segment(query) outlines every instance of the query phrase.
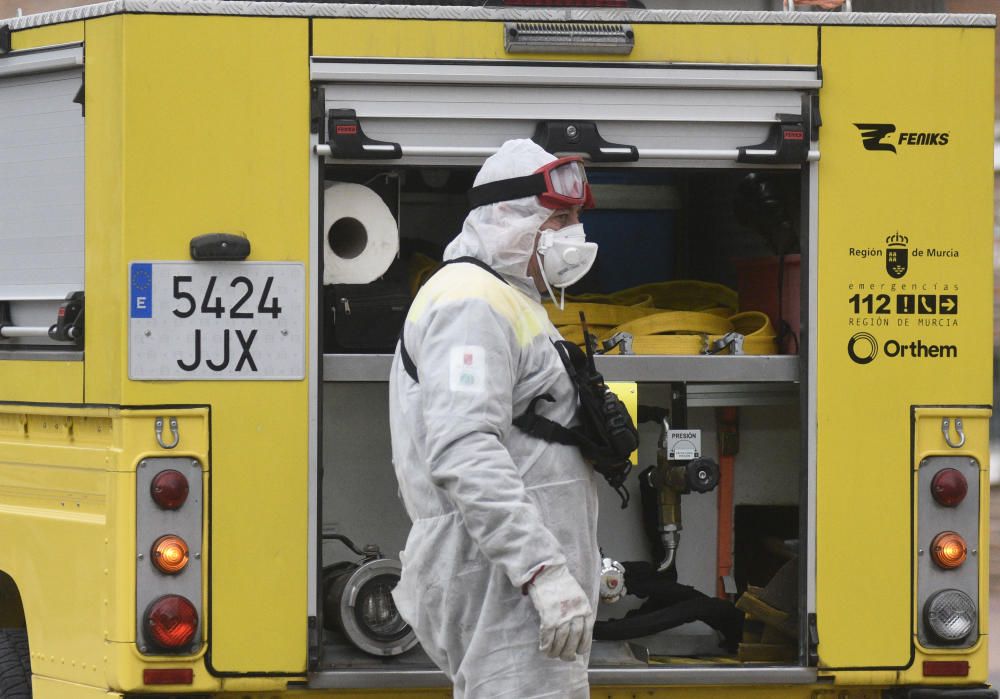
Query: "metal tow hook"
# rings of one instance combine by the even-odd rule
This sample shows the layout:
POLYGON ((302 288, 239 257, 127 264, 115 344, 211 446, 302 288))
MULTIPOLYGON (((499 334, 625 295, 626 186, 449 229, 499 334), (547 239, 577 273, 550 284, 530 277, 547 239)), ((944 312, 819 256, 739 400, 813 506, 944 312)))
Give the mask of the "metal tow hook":
POLYGON ((179 442, 179 432, 177 419, 174 417, 169 417, 169 426, 172 439, 171 443, 165 443, 163 439, 164 423, 164 418, 158 416, 155 421, 155 433, 156 439, 160 447, 164 449, 172 449, 176 447, 179 442))
POLYGON ((957 449, 963 447, 966 441, 966 437, 963 430, 963 423, 961 418, 955 418, 955 428, 959 441, 956 443, 951 440, 950 429, 950 422, 949 418, 943 418, 942 423, 942 431, 945 442, 952 448, 957 449))

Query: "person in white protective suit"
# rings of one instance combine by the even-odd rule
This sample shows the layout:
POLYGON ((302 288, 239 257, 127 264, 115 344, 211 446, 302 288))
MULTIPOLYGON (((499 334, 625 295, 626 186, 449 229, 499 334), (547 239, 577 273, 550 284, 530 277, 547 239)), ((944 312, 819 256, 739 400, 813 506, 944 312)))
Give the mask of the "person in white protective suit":
POLYGON ((577 408, 575 389, 552 342, 561 338, 540 303, 541 291, 564 288, 583 276, 593 263, 597 245, 586 241, 577 215, 591 199, 580 158, 557 159, 529 140, 508 141, 482 165, 470 197, 474 205, 460 233, 445 250, 446 265, 421 288, 409 311, 390 375, 390 419, 394 465, 402 499, 413 524, 401 557, 403 574, 393 594, 400 615, 411 625, 424 650, 453 682, 455 698, 590 697, 587 671, 599 584, 600 555, 596 537, 598 503, 593 469, 576 448, 540 440, 511 425, 535 397, 548 392, 555 400, 538 404, 537 412, 565 426, 573 422, 577 408))

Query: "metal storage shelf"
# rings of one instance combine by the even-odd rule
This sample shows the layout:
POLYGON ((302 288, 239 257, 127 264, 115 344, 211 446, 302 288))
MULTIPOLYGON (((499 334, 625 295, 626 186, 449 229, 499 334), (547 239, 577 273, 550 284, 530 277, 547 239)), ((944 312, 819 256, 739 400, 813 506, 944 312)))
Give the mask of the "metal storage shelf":
MULTIPOLYGON (((800 360, 796 355, 741 356, 649 356, 631 355, 627 356, 597 356, 597 367, 608 381, 669 382, 681 381, 703 383, 796 383, 800 377, 800 360)), ((387 382, 392 360, 392 354, 324 354, 323 359, 324 382, 387 382)))

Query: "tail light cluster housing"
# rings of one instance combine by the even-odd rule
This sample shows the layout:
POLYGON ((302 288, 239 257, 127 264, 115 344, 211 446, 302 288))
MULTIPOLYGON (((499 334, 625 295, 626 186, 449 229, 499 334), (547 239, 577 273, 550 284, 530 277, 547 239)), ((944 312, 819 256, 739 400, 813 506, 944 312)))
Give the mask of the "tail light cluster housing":
POLYGON ((918 639, 923 647, 956 649, 970 647, 978 641, 979 589, 980 466, 978 461, 968 456, 936 456, 925 457, 920 463, 917 478, 917 535, 916 539, 918 639))
POLYGON ((185 655, 197 652, 201 645, 202 591, 203 478, 201 462, 190 457, 145 458, 138 464, 136 478, 136 642, 141 653, 148 655, 185 655))

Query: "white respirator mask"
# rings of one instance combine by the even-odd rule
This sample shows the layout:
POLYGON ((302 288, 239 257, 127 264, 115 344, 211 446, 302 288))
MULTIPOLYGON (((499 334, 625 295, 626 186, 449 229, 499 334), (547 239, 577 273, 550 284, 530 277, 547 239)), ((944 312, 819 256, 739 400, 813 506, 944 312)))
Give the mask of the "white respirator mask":
POLYGON ((587 241, 583 225, 578 223, 555 230, 542 230, 539 240, 536 253, 540 271, 543 281, 550 297, 560 310, 564 309, 565 288, 579 281, 592 267, 596 259, 598 244, 587 241), (553 291, 553 287, 560 289, 562 293, 558 302, 553 291))

